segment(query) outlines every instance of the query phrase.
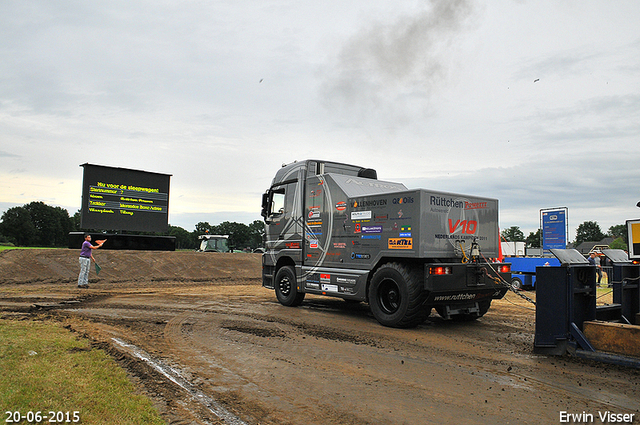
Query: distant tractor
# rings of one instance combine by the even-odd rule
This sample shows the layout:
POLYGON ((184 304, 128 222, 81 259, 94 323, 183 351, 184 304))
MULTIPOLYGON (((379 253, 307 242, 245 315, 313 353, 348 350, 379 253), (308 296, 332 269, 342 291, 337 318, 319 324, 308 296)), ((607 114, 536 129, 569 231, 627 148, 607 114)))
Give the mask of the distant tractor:
POLYGON ((198 238, 201 240, 200 245, 197 251, 202 252, 224 252, 222 253, 230 252, 229 243, 228 244, 229 235, 200 235, 198 238))

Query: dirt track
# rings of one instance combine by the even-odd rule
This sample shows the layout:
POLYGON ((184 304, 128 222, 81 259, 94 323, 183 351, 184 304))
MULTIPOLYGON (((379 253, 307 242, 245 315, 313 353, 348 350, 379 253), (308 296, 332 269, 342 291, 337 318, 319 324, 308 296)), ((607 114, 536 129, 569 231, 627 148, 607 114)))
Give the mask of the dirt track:
POLYGON ((598 412, 633 413, 633 423, 640 423, 640 371, 568 357, 547 357, 533 354, 534 316, 533 307, 512 294, 493 304, 486 316, 473 323, 447 323, 433 313, 428 322, 416 329, 402 330, 382 327, 373 319, 366 304, 350 304, 338 299, 307 296, 302 307, 288 308, 278 304, 272 291, 260 287, 260 255, 174 252, 101 251, 94 253, 103 270, 98 277, 92 269, 89 289, 76 289, 77 250, 13 250, 0 253, 0 309, 2 317, 49 317, 63 322, 114 355, 170 423, 325 424, 560 424, 560 412, 593 414, 595 423, 600 423, 598 412))

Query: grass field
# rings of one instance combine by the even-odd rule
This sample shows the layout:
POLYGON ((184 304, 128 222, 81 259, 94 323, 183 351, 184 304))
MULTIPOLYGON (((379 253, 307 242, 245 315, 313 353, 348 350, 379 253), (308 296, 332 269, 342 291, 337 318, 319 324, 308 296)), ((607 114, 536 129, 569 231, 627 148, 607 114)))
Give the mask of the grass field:
POLYGON ((43 423, 49 423, 54 416, 66 423, 80 422, 84 424, 160 424, 165 423, 153 407, 149 399, 136 393, 125 373, 104 351, 92 348, 87 340, 80 339, 56 322, 24 321, 0 319, 0 405, 3 423, 15 422, 17 418, 22 423, 38 422, 38 412, 43 423))

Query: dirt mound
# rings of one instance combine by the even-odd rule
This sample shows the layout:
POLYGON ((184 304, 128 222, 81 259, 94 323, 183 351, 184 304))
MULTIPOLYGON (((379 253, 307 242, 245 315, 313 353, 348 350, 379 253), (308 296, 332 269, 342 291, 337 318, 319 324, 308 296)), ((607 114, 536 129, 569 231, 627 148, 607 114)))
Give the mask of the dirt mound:
MULTIPOLYGON (((93 266, 90 275, 91 282, 167 281, 253 280, 261 278, 261 254, 204 253, 187 251, 168 252, 160 251, 135 251, 99 250, 93 254, 102 271, 97 275, 93 266)), ((0 252, 0 284, 8 284, 62 282, 71 282, 77 280, 79 269, 78 256, 80 250, 62 249, 17 249, 0 252)))

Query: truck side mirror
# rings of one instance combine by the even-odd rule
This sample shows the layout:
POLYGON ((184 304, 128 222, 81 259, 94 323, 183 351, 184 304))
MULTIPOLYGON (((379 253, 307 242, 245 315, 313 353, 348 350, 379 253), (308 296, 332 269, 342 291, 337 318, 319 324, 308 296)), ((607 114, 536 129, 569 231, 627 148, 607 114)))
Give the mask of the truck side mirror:
POLYGON ((269 193, 267 190, 262 196, 262 207, 261 214, 267 223, 267 219, 269 210, 269 193))

